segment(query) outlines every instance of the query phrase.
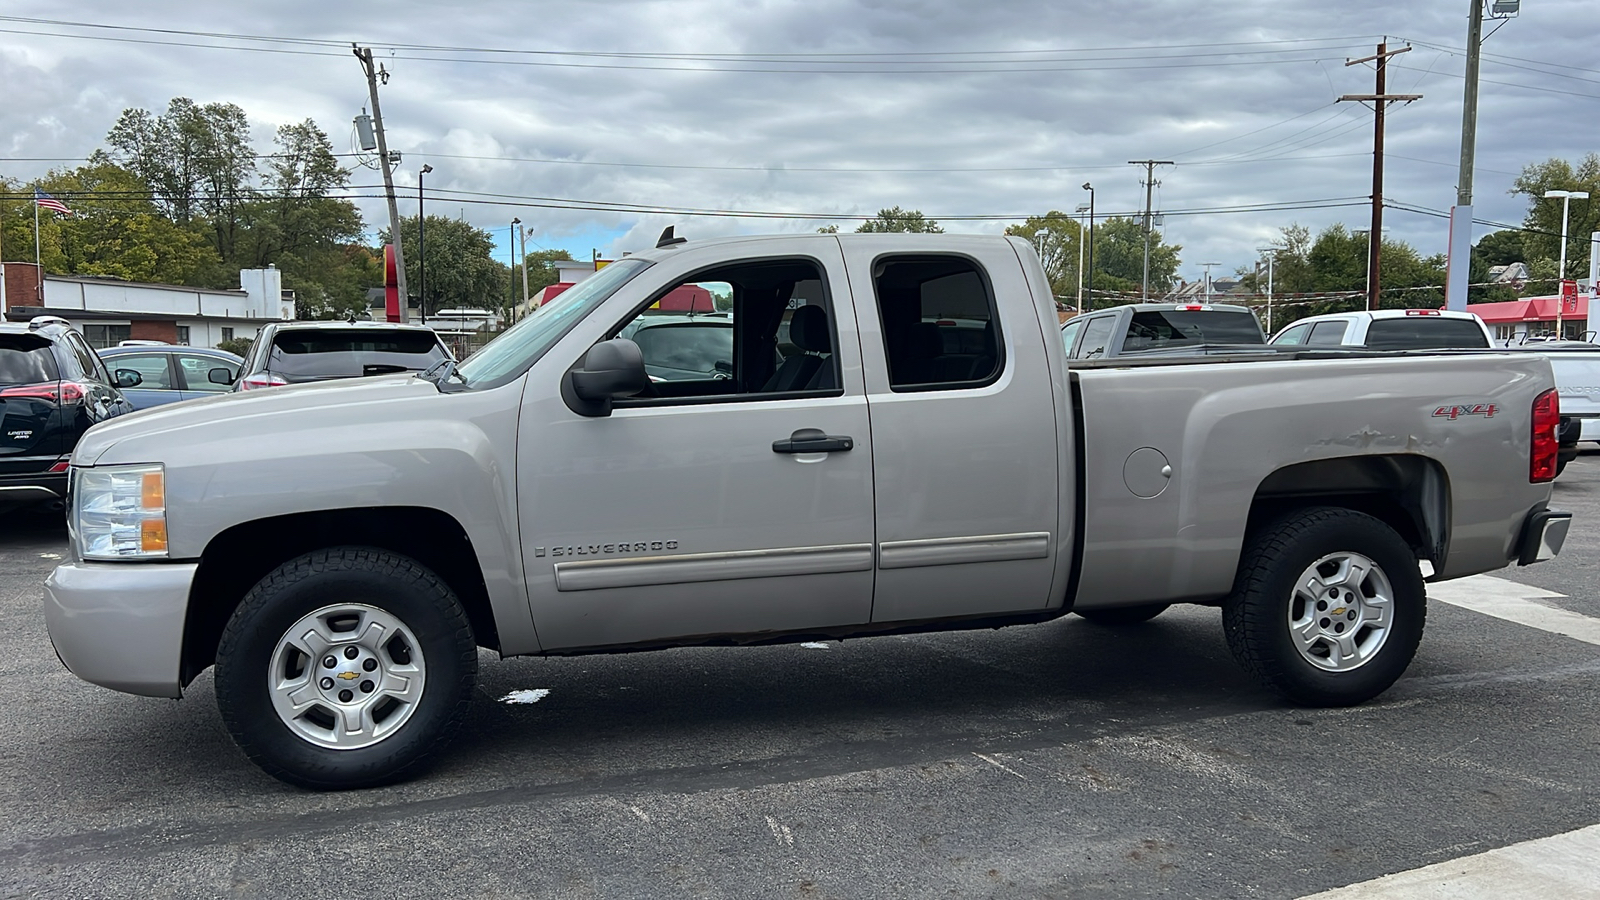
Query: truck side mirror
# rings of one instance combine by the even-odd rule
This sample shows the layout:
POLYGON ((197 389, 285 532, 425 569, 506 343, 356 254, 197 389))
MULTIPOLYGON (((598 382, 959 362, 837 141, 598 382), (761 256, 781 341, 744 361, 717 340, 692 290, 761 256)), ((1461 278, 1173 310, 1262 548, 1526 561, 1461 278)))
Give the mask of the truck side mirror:
POLYGON ((588 351, 579 364, 567 372, 562 383, 562 398, 575 413, 590 417, 610 416, 613 400, 632 396, 648 388, 650 383, 640 348, 631 340, 617 338, 597 344, 588 351))

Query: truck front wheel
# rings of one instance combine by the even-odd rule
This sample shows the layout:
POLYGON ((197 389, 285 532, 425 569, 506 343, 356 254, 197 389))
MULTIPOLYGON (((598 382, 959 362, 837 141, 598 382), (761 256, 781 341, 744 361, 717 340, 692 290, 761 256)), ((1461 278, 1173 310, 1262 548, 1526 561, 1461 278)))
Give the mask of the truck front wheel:
POLYGON ((1346 706, 1361 703, 1387 690, 1407 669, 1421 640, 1426 614, 1426 593, 1415 555, 1398 534, 1381 520, 1339 507, 1303 510, 1259 531, 1247 542, 1233 593, 1224 602, 1224 624, 1229 646, 1243 668, 1296 703, 1312 706, 1346 706))
POLYGON ((217 653, 215 684, 221 716, 241 749, 266 772, 293 785, 321 790, 367 787, 403 779, 419 771, 455 731, 470 701, 477 672, 476 646, 466 615, 451 590, 438 576, 406 557, 370 548, 338 548, 311 553, 281 565, 253 587, 226 625, 217 653))

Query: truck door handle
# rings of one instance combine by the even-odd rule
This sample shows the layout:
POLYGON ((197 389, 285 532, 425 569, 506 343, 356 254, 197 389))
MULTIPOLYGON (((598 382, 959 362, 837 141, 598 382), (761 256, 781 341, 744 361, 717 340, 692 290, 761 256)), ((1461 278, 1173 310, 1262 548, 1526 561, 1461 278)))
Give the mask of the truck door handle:
POLYGON ((819 429, 806 428, 794 431, 789 439, 775 441, 772 445, 773 452, 798 454, 807 453, 819 453, 851 450, 855 444, 850 436, 837 436, 829 435, 819 429))

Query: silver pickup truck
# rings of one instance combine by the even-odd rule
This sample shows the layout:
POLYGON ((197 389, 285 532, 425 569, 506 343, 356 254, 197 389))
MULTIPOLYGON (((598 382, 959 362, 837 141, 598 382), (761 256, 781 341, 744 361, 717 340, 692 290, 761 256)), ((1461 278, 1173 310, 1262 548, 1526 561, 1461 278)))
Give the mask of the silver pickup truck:
POLYGON ((480 646, 510 656, 807 640, 1043 622, 1072 612, 1105 626, 1141 622, 1176 602, 1220 606, 1227 639, 1242 665, 1298 704, 1357 704, 1387 689, 1408 667, 1424 630, 1423 559, 1435 581, 1533 562, 1558 553, 1571 516, 1549 509, 1558 408, 1548 360, 1526 354, 1207 358, 1067 363, 1045 272, 1020 238, 936 235, 804 235, 688 243, 667 233, 655 249, 618 260, 541 308, 455 369, 262 390, 158 408, 92 428, 71 457, 71 556, 46 581, 48 631, 63 662, 83 680, 132 693, 173 698, 210 665, 223 720, 247 755, 277 778, 316 789, 390 782, 418 771, 458 725, 474 688, 480 646), (733 357, 701 379, 651 379, 638 343, 617 337, 684 285, 727 299, 733 357))

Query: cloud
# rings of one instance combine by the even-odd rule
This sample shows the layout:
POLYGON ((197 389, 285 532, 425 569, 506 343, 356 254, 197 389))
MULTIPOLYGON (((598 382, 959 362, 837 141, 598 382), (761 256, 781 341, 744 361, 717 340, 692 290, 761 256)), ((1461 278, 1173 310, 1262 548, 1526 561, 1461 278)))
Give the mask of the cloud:
MULTIPOLYGON (((1343 65, 1381 40, 1427 42, 1395 60, 1388 87, 1426 97, 1389 115, 1387 193, 1397 200, 1446 211, 1455 199, 1461 108, 1465 3, 1427 4, 1145 0, 1108 4, 1073 2, 930 3, 905 0, 782 2, 435 3, 400 2, 373 9, 300 1, 199 7, 173 0, 150 0, 137 7, 85 0, 68 11, 40 0, 13 0, 7 15, 132 26, 368 43, 393 76, 381 95, 393 147, 405 155, 398 182, 414 188, 416 168, 429 163, 430 210, 459 213, 502 236, 513 215, 534 224, 533 244, 611 255, 649 245, 667 223, 692 237, 814 229, 820 222, 545 208, 509 202, 512 197, 862 216, 892 205, 920 209, 955 231, 1000 231, 1005 221, 950 221, 954 215, 1025 216, 1084 203, 1083 181, 1095 183, 1099 212, 1133 212, 1144 202, 1138 158, 1175 159, 1159 173, 1161 207, 1172 211, 1366 196, 1370 191, 1371 116, 1334 98, 1373 89, 1370 67, 1343 65), (404 49, 415 44, 578 53, 685 55, 676 59, 507 53, 460 54, 404 49)), ((358 64, 344 48, 249 43, 325 56, 4 34, 0 34, 0 173, 26 180, 52 166, 15 157, 87 157, 127 105, 160 110, 172 96, 238 103, 250 114, 262 150, 278 125, 313 117, 345 151, 352 117, 369 102, 358 64)), ((1518 223, 1526 202, 1505 192, 1522 166, 1554 156, 1576 158, 1593 148, 1585 126, 1600 103, 1600 74, 1583 68, 1593 19, 1588 0, 1539 0, 1485 44, 1476 183, 1479 217, 1518 223)), ((1288 223, 1366 225, 1368 210, 1359 207, 1167 216, 1165 234, 1184 247, 1184 276, 1196 277, 1201 260, 1242 267, 1288 223)), ((1444 251, 1444 220, 1390 209, 1385 226, 1426 254, 1444 251)), ((200 43, 232 42, 0 21, 0 29, 200 43)), ((381 200, 360 203, 369 224, 384 216, 381 200)))

